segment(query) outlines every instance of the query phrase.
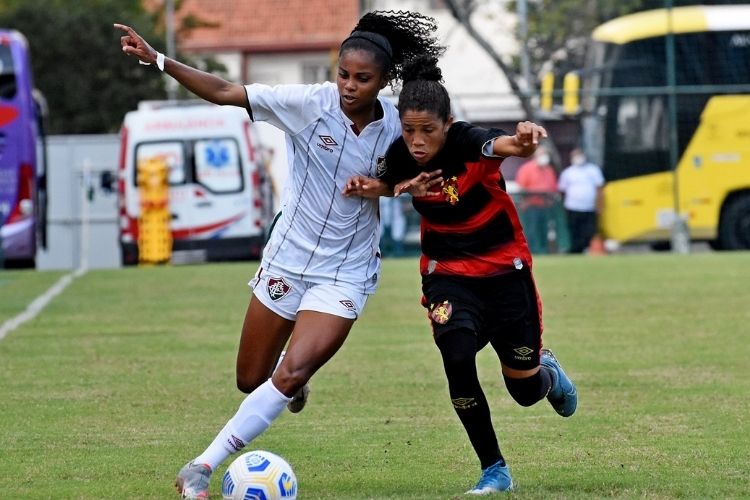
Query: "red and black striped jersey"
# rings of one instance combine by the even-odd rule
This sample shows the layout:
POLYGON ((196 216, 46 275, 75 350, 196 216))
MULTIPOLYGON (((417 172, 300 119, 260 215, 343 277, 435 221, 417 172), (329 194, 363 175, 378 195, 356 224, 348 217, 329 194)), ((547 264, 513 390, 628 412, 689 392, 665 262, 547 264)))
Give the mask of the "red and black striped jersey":
POLYGON ((495 276, 533 265, 531 255, 513 201, 505 189, 505 183, 499 168, 503 158, 483 155, 482 150, 489 141, 506 133, 498 129, 486 129, 463 122, 456 122, 450 127, 444 147, 426 166, 419 167, 401 137, 390 148, 378 168, 378 176, 392 187, 399 182, 413 178, 421 172, 442 169, 443 184, 434 188, 441 196, 413 198, 413 205, 421 215, 421 239, 422 253, 420 269, 422 275, 437 274, 477 277, 495 276))

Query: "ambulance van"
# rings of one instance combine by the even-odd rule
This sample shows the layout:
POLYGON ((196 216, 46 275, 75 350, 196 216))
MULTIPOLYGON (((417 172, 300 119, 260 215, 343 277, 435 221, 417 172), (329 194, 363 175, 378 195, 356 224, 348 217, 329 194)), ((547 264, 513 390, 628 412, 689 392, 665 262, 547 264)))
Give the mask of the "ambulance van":
POLYGON ((260 257, 266 229, 272 217, 272 200, 269 193, 263 150, 257 140, 258 135, 245 110, 230 106, 218 106, 200 101, 154 102, 147 101, 140 104, 138 110, 127 113, 122 126, 118 179, 118 189, 120 225, 120 242, 123 265, 138 264, 138 221, 140 209, 137 172, 139 162, 155 159, 164 160, 168 170, 168 193, 174 256, 187 261, 252 259, 260 257))

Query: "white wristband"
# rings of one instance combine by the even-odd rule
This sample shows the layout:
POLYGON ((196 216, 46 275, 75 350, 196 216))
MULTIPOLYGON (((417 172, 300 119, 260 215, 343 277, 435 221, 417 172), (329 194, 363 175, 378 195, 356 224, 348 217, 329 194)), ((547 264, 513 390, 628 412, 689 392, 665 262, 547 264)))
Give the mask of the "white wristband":
MULTIPOLYGON (((165 57, 163 53, 157 52, 156 64, 158 68, 160 71, 164 71, 165 57)), ((147 63, 143 61, 139 60, 139 63, 143 65, 151 65, 151 63, 147 63)))

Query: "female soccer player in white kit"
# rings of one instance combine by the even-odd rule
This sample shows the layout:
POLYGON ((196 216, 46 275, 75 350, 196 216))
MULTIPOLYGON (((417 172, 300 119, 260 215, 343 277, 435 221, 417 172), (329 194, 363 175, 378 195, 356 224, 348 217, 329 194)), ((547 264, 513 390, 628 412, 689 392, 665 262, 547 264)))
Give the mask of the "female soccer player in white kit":
POLYGON ((312 85, 238 85, 164 57, 158 53, 129 26, 114 25, 125 33, 121 38, 122 50, 145 64, 155 64, 187 89, 210 102, 247 108, 253 120, 267 121, 285 132, 291 171, 280 217, 267 244, 259 270, 250 283, 254 292, 246 312, 237 359, 237 386, 249 395, 205 451, 182 468, 175 481, 178 492, 185 498, 207 498, 211 473, 227 458, 263 432, 319 368, 329 360, 342 345, 366 301, 378 284, 380 261, 378 250, 378 200, 342 195, 347 179, 354 176, 375 177, 378 159, 401 133, 398 113, 392 104, 378 96, 379 91, 400 75, 401 63, 419 53, 439 55, 441 50, 434 37, 435 21, 414 12, 371 12, 362 17, 340 49, 336 82, 312 85), (286 355, 269 378, 287 340, 286 355))

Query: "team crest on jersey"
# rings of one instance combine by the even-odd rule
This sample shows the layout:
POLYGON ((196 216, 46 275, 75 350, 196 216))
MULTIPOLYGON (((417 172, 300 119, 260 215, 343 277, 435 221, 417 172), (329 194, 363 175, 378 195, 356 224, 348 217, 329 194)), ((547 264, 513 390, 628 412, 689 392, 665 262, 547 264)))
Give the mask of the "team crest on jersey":
POLYGON ((267 289, 269 296, 273 301, 277 301, 287 295, 292 288, 283 278, 272 277, 268 279, 267 289))
POLYGON ((441 185, 442 187, 442 193, 445 194, 445 198, 451 205, 455 205, 459 200, 458 181, 457 177, 453 176, 447 180, 443 181, 441 185))
POLYGON ((430 317, 435 323, 443 325, 448 322, 452 314, 452 304, 447 300, 437 305, 433 304, 431 310, 430 317))
POLYGON ((376 177, 382 177, 385 173, 387 169, 386 163, 385 156, 380 156, 377 158, 376 167, 376 177))

